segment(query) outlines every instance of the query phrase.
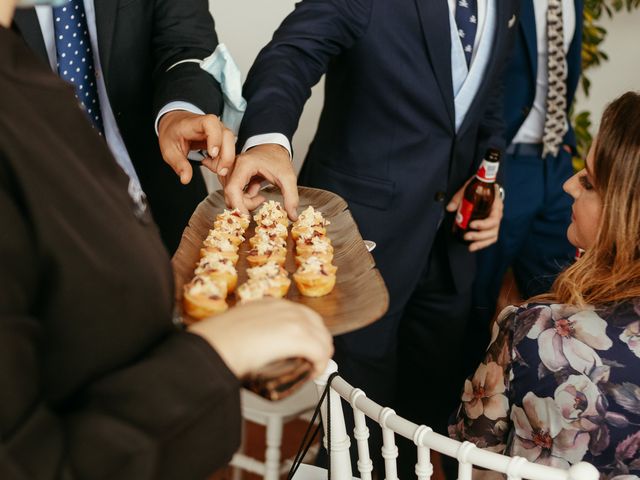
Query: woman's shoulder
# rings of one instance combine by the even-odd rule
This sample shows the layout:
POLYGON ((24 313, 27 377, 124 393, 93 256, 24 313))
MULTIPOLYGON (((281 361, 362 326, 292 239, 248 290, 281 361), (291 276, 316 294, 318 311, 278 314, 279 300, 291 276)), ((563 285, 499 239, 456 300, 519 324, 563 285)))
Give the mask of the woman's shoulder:
MULTIPOLYGON (((552 424, 558 426, 558 435, 552 439, 551 455, 559 462, 585 460, 594 464, 611 478, 623 473, 637 474, 640 469, 640 432, 637 427, 640 422, 640 322, 640 301, 636 299, 615 304, 584 306, 548 303, 533 303, 511 309, 514 344, 512 392, 513 410, 512 417, 524 425, 540 429, 534 413, 543 410, 547 412, 547 432, 552 424), (567 437, 571 439, 567 449, 563 442, 567 437)), ((526 456, 526 451, 516 433, 512 454, 526 456)))
POLYGON ((530 338, 536 338, 541 335, 547 330, 554 329, 560 336, 600 336, 607 335, 607 329, 613 330, 622 327, 631 331, 640 330, 640 297, 614 304, 594 305, 587 305, 581 306, 548 302, 536 302, 526 303, 518 306, 512 305, 505 308, 498 316, 497 323, 504 328, 510 328, 530 338))

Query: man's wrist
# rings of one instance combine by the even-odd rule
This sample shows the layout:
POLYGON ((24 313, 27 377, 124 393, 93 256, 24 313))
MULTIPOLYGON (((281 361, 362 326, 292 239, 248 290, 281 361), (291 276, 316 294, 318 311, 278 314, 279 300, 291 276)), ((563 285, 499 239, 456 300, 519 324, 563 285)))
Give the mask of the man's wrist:
POLYGON ((175 101, 169 103, 162 108, 158 113, 155 123, 155 130, 157 135, 159 135, 159 129, 160 123, 163 117, 167 114, 174 111, 178 111, 189 112, 193 114, 200 115, 205 115, 205 112, 200 109, 194 105, 190 103, 181 101, 175 101))
POLYGON ((280 133, 269 133, 265 134, 255 135, 247 139, 242 149, 242 153, 243 153, 254 147, 267 144, 278 145, 286 150, 290 160, 292 160, 292 152, 291 145, 287 137, 280 133))

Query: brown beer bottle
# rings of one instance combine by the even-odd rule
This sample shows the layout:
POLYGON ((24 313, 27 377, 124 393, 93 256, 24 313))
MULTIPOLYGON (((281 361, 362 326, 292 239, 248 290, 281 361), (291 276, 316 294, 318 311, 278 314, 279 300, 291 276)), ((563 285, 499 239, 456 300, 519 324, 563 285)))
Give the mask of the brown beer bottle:
POLYGON ((465 243, 470 243, 463 239, 465 233, 472 229, 469 226, 472 221, 489 217, 496 193, 494 186, 498 170, 501 155, 500 151, 494 148, 489 148, 486 153, 475 177, 467 186, 464 192, 463 198, 456 215, 453 230, 455 236, 461 241, 465 243))

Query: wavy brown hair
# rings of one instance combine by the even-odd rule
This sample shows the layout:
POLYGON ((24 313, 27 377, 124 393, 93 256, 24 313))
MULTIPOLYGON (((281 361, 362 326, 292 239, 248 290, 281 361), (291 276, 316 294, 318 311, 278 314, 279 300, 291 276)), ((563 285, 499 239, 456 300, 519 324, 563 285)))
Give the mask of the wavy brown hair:
POLYGON ((611 103, 604 111, 595 147, 592 177, 595 182, 594 186, 602 201, 602 210, 598 232, 594 245, 577 261, 557 278, 547 299, 557 302, 583 306, 587 304, 595 305, 623 301, 640 296, 640 94, 629 91, 611 103))

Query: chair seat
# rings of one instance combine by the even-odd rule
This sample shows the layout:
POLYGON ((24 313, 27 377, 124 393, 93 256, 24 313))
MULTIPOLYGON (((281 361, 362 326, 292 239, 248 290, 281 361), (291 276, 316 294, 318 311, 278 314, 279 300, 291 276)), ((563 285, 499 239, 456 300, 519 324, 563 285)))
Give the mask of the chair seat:
POLYGON ((299 417, 301 414, 314 409, 318 401, 317 391, 313 382, 307 382, 298 391, 286 398, 278 401, 273 401, 267 400, 246 389, 242 390, 241 395, 242 411, 244 418, 260 424, 264 425, 268 418, 274 416, 281 417, 285 422, 291 419, 299 417))
MULTIPOLYGON (((328 475, 328 471, 326 469, 312 465, 306 464, 301 464, 295 474, 292 480, 327 480, 328 475)), ((353 477, 353 480, 360 480, 356 477, 353 477)))

